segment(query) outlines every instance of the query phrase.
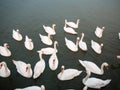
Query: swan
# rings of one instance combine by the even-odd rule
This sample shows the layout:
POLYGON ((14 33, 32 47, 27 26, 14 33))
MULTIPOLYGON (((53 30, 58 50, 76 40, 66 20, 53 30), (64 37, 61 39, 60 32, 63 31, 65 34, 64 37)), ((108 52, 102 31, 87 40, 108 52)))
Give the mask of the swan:
POLYGON ((84 68, 91 71, 91 72, 95 74, 102 75, 104 74, 104 70, 103 69, 104 67, 108 68, 109 64, 108 66, 108 63, 104 62, 104 64, 103 62, 100 69, 95 63, 94 63, 90 61, 85 61, 79 60, 79 61, 84 68))
POLYGON ((92 40, 91 41, 91 46, 94 51, 98 54, 101 54, 102 50, 101 50, 103 46, 103 43, 100 44, 100 45, 96 42, 92 40))
POLYGON ((42 42, 47 45, 52 45, 53 42, 52 41, 49 34, 47 35, 49 36, 46 36, 39 34, 40 37, 42 42))
POLYGON ((43 85, 40 86, 42 87, 36 86, 30 86, 23 88, 17 88, 13 90, 45 90, 45 86, 43 85))
POLYGON ((63 64, 61 67, 61 71, 60 74, 59 72, 57 76, 59 80, 63 81, 67 80, 70 80, 78 76, 83 72, 76 69, 68 68, 70 69, 65 69, 65 66, 63 64))
POLYGON ((50 55, 54 53, 55 52, 53 51, 58 52, 57 47, 56 49, 56 45, 59 43, 56 41, 54 41, 54 48, 50 47, 42 48, 43 49, 36 51, 39 53, 41 50, 42 52, 42 53, 46 55, 50 55))
POLYGON ((76 23, 72 22, 68 22, 65 18, 65 23, 69 26, 73 28, 78 28, 79 22, 80 24, 80 18, 79 20, 78 18, 76 23))
POLYGON ((55 30, 56 24, 54 24, 53 23, 52 28, 48 26, 43 25, 43 27, 46 33, 50 34, 51 35, 55 35, 56 34, 55 30))
POLYGON ((32 39, 30 39, 26 34, 25 39, 25 40, 24 44, 26 48, 26 49, 31 50, 33 50, 34 46, 32 39))
POLYGON ((55 70, 58 68, 58 58, 55 51, 54 52, 50 57, 49 60, 49 65, 50 69, 54 71, 55 70))
POLYGON ((118 33, 119 38, 120 40, 120 33, 118 33))
POLYGON ((87 46, 86 42, 83 41, 84 35, 84 34, 83 32, 81 38, 79 42, 79 46, 81 50, 85 51, 89 50, 87 48, 87 46))
POLYGON ((45 69, 45 62, 43 58, 42 57, 42 51, 40 51, 39 55, 40 59, 36 64, 34 68, 33 80, 34 79, 38 78, 44 71, 45 69))
POLYGON ((13 29, 12 37, 16 40, 18 41, 22 41, 22 36, 19 31, 19 29, 16 30, 16 31, 13 29))
POLYGON ((103 34, 103 32, 105 28, 105 27, 100 28, 100 27, 97 26, 95 31, 95 35, 99 38, 101 38, 103 34))
POLYGON ((0 63, 0 77, 1 77, 5 78, 10 76, 11 74, 11 72, 7 66, 7 63, 3 61, 1 62, 0 63))
POLYGON ((82 81, 85 86, 83 89, 83 90, 87 90, 88 86, 90 88, 99 89, 106 86, 107 85, 111 82, 111 79, 103 80, 98 78, 90 77, 91 73, 89 70, 86 71, 87 75, 85 78, 84 77, 82 81))
POLYGON ((77 52, 78 50, 79 37, 77 37, 76 44, 70 40, 68 40, 65 36, 65 41, 67 48, 74 52, 77 52))
POLYGON ((77 34, 77 33, 74 29, 70 27, 66 27, 66 23, 65 22, 64 28, 63 28, 66 33, 73 34, 77 34))
POLYGON ((11 56, 11 51, 8 49, 9 47, 8 43, 4 43, 4 45, 2 46, 0 46, 0 54, 3 56, 7 57, 11 56))
POLYGON ((17 72, 23 76, 23 77, 30 78, 32 77, 32 73, 31 64, 26 64, 26 63, 22 61, 18 61, 12 60, 15 66, 16 66, 17 72))
POLYGON ((117 59, 120 59, 120 55, 117 55, 117 59))

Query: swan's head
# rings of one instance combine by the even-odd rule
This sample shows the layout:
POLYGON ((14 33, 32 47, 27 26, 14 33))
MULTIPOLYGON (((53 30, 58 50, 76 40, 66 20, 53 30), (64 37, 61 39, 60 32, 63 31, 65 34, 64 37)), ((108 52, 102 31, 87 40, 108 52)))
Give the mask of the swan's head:
POLYGON ((102 30, 106 29, 104 28, 106 27, 102 27, 102 30))
POLYGON ((52 27, 55 31, 56 24, 53 24, 52 27))
POLYGON ((65 66, 63 64, 61 67, 61 73, 63 73, 65 68, 65 66))
POLYGON ((26 67, 26 72, 29 71, 29 70, 31 67, 30 63, 29 65, 28 63, 26 67))
POLYGON ((58 44, 58 41, 53 42, 56 44, 58 44))
POLYGON ((2 66, 6 66, 6 61, 5 63, 4 61, 0 63, 0 68, 1 70, 2 66))
POLYGON ((77 22, 80 23, 80 19, 77 19, 77 22))
POLYGON ((19 32, 19 29, 15 30, 18 32, 19 32))
POLYGON ((104 65, 107 70, 109 65, 109 64, 105 62, 102 64, 104 65))
POLYGON ((77 37, 77 41, 78 40, 81 38, 77 37))
POLYGON ((84 33, 82 31, 81 35, 84 36, 84 33))
POLYGON ((100 46, 103 47, 103 43, 102 42, 100 46))
POLYGON ((4 45, 3 46, 7 48, 9 48, 9 47, 8 43, 4 43, 4 45))
POLYGON ((41 85, 41 90, 45 90, 45 86, 43 85, 41 85))

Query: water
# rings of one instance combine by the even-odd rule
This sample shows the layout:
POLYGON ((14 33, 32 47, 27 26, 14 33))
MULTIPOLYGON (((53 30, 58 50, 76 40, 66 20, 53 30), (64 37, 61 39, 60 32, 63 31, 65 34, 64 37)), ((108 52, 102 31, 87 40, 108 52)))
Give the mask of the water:
MULTIPOLYGON (((0 45, 1 45, 6 42, 10 45, 10 49, 12 53, 12 56, 8 58, 6 57, 0 56, 0 61, 5 61, 8 65, 8 66, 11 71, 11 76, 8 78, 1 78, 0 76, 0 90, 12 90, 16 88, 22 88, 33 85, 37 85, 39 86, 43 84, 45 85, 46 89, 47 90, 61 90, 68 89, 72 88, 77 90, 81 90, 85 86, 82 84, 82 80, 86 75, 85 71, 79 76, 69 81, 64 81, 64 82, 57 79, 57 75, 60 71, 61 65, 65 65, 65 68, 74 68, 80 70, 84 70, 84 69, 80 64, 78 61, 79 59, 91 61, 95 63, 100 67, 100 65, 104 62, 108 62, 110 66, 108 70, 105 70, 105 71, 104 75, 100 76, 98 75, 92 74, 93 77, 97 77, 103 79, 112 79, 111 83, 105 87, 100 89, 101 90, 120 90, 120 62, 116 57, 116 55, 120 55, 120 41, 118 38, 118 32, 120 32, 120 11, 119 13, 120 5, 120 1, 118 0, 1 0, 0 3, 0 45), (58 52, 57 54, 59 61, 59 66, 57 70, 52 72, 49 68, 48 64, 49 56, 45 56, 44 54, 43 58, 44 58, 46 63, 46 67, 44 72, 37 80, 33 80, 33 78, 28 79, 23 77, 19 74, 17 72, 15 66, 12 62, 11 59, 20 60, 31 64, 33 70, 35 64, 36 64, 39 59, 38 54, 36 51, 42 49, 40 48, 47 47, 46 45, 45 45, 40 41, 39 34, 40 33, 44 35, 47 35, 42 26, 43 25, 47 25, 51 26, 54 22, 55 23, 57 27, 56 28, 56 33, 57 33, 52 39, 53 41, 57 40, 59 44, 58 48, 58 52), (87 44, 88 46, 88 50, 86 53, 80 50, 80 48, 78 52, 74 53, 67 49, 65 45, 64 38, 65 36, 75 42, 77 36, 80 36, 81 31, 85 33, 85 37, 84 40, 87 44), (24 39, 20 42, 15 41, 12 37, 12 30, 15 29, 19 29, 24 38, 27 34, 31 39, 32 37, 35 47, 33 51, 28 51, 24 46, 24 39), (81 21, 79 27, 77 31, 79 35, 71 35, 64 33, 63 28, 64 24, 64 20, 67 19, 70 21, 76 21, 79 17, 81 21), (101 55, 97 55, 91 48, 90 40, 92 40, 92 39, 98 42, 99 43, 104 43, 104 47, 101 55), (101 26, 99 27, 105 26, 105 30, 101 39, 98 39, 94 34, 94 33, 96 26, 101 26)), ((89 88, 88 90, 94 90, 89 88)))

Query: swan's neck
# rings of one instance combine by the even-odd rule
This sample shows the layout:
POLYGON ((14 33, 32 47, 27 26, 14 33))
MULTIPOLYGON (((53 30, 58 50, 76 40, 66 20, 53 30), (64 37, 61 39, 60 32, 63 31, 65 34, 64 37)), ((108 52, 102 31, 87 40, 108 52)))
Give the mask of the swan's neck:
POLYGON ((78 27, 80 21, 78 19, 76 23, 77 27, 78 27))
POLYGON ((64 28, 66 28, 66 24, 65 22, 64 28))
POLYGON ((82 36, 80 40, 81 41, 83 41, 84 35, 82 33, 82 36))
POLYGON ((86 70, 87 74, 85 78, 84 77, 82 81, 83 83, 83 84, 87 81, 91 74, 91 72, 86 70))
POLYGON ((51 37, 49 33, 48 36, 49 40, 51 37))
POLYGON ((55 25, 54 26, 53 24, 52 29, 55 30, 55 25))
POLYGON ((102 75, 104 72, 104 65, 105 67, 104 62, 101 66, 101 71, 102 75))
POLYGON ((40 60, 43 60, 41 51, 39 55, 40 60))
POLYGON ((84 86, 83 90, 87 90, 89 88, 86 86, 84 86))
MULTIPOLYGON (((55 42, 54 44, 54 50, 58 49, 57 48, 57 44, 55 42)), ((56 51, 55 50, 55 52, 56 52, 56 51)))
POLYGON ((77 38, 76 43, 76 47, 78 47, 79 41, 77 38))

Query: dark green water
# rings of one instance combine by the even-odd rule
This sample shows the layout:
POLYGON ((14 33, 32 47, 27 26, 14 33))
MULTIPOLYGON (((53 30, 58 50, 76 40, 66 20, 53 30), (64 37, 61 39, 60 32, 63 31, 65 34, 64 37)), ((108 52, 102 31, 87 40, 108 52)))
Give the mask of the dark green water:
MULTIPOLYGON (((105 71, 104 75, 100 76, 93 74, 92 75, 93 77, 97 77, 103 79, 112 79, 111 83, 105 87, 100 89, 101 90, 120 90, 120 60, 116 59, 116 55, 120 55, 120 41, 118 38, 118 32, 120 32, 120 0, 0 0, 0 45, 1 45, 6 42, 10 45, 10 49, 12 53, 12 56, 8 58, 6 57, 0 56, 0 62, 5 61, 8 65, 8 66, 11 71, 11 76, 8 78, 1 78, 0 76, 0 90, 12 90, 16 88, 22 88, 33 85, 39 85, 44 84, 46 88, 46 90, 61 90, 68 89, 72 88, 77 90, 81 90, 85 86, 82 84, 82 80, 86 75, 86 73, 83 73, 79 76, 69 81, 60 81, 57 79, 57 75, 60 71, 61 65, 65 65, 66 68, 74 68, 80 70, 84 70, 84 69, 80 64, 78 61, 79 59, 91 61, 95 63, 100 67, 100 65, 104 62, 108 62, 110 66, 108 70, 105 70, 105 71), (57 53, 59 61, 59 66, 57 70, 52 72, 49 68, 48 64, 49 56, 45 56, 44 54, 43 58, 44 58, 46 63, 46 67, 44 72, 37 80, 33 80, 33 78, 28 79, 23 77, 19 74, 17 72, 15 66, 12 62, 11 59, 20 60, 31 64, 33 70, 35 64, 36 64, 39 59, 38 54, 36 51, 42 49, 40 48, 47 47, 46 45, 45 45, 40 41, 39 34, 40 33, 44 35, 47 35, 44 30, 42 26, 43 24, 51 26, 54 22, 56 25, 56 32, 57 34, 53 37, 53 41, 57 40, 59 44, 58 49, 58 53, 57 53), (85 33, 85 37, 84 40, 87 44, 88 46, 88 50, 86 53, 80 50, 76 53, 74 53, 67 49, 65 45, 64 38, 65 36, 73 41, 77 38, 75 37, 80 36, 81 31, 85 33), (24 38, 26 34, 27 35, 31 38, 33 39, 34 45, 35 47, 33 51, 28 51, 24 46, 24 39, 20 42, 15 41, 12 37, 12 30, 15 29, 19 29, 24 38), (79 17, 81 21, 81 22, 77 31, 78 35, 71 35, 64 33, 63 28, 64 24, 64 20, 67 19, 71 21, 76 21, 79 17), (92 39, 100 43, 102 42, 104 45, 104 47, 101 55, 97 55, 91 48, 90 43, 91 38, 92 39), (98 39, 94 34, 94 33, 96 26, 101 26, 99 27, 105 26, 105 30, 101 39, 98 39)), ((95 90, 90 88, 87 90, 95 90)))

